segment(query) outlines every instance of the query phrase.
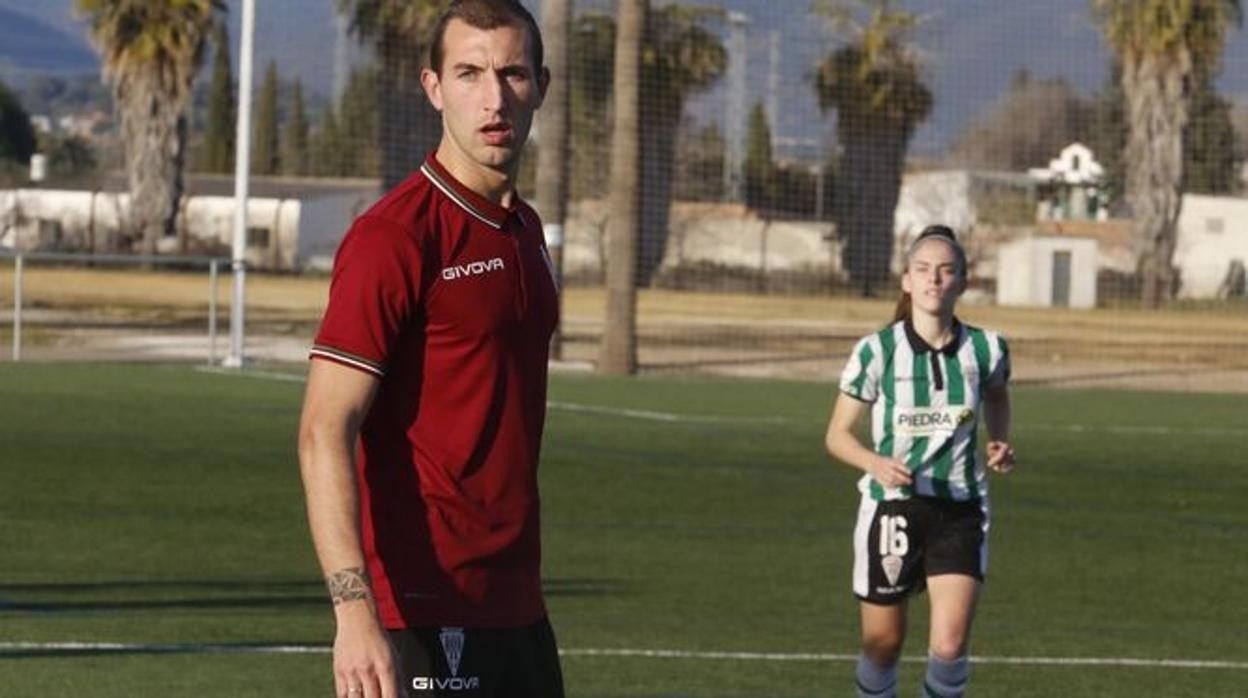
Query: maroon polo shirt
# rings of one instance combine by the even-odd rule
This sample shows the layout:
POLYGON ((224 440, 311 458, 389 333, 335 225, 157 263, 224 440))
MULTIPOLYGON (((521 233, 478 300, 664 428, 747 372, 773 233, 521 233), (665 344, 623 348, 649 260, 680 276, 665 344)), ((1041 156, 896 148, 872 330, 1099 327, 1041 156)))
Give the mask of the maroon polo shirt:
POLYGON ((457 181, 430 155, 422 167, 355 221, 335 256, 328 306, 310 355, 369 373, 380 380, 376 397, 362 425, 357 461, 363 545, 382 621, 387 628, 436 626, 511 627, 532 623, 545 615, 540 580, 539 500, 536 475, 545 414, 548 348, 558 311, 556 289, 537 214, 517 197, 509 210, 481 197, 457 181))

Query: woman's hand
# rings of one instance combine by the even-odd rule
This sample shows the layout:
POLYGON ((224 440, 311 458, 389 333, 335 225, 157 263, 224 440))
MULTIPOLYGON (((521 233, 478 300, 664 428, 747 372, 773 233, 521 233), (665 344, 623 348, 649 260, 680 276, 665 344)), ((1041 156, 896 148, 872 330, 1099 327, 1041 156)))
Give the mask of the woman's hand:
POLYGON ((1016 465, 1014 448, 1007 442, 1003 441, 989 441, 986 447, 988 459, 987 464, 988 468, 997 473, 1006 474, 1012 471, 1016 465))
POLYGON ((899 460, 880 456, 874 459, 867 470, 875 480, 882 485, 890 488, 907 486, 912 483, 912 475, 907 465, 899 460))

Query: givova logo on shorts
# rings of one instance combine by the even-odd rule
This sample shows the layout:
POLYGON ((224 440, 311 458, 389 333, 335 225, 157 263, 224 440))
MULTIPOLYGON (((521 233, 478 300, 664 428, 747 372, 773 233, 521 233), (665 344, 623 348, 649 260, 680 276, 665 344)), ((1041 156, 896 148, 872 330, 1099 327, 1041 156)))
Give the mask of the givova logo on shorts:
POLYGON ((439 639, 452 677, 415 676, 412 681, 412 689, 419 691, 463 691, 480 689, 480 677, 459 677, 458 673, 466 643, 466 635, 463 628, 455 627, 443 627, 439 635, 439 639))

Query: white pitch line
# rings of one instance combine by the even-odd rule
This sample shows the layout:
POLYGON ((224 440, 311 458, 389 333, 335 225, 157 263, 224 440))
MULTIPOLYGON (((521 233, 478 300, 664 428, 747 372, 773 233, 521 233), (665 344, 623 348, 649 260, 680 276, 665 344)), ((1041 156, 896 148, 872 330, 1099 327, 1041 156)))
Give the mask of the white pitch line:
POLYGON ((624 417, 643 420, 670 423, 762 423, 777 424, 792 421, 786 418, 775 416, 730 416, 685 414, 648 410, 621 408, 554 401, 548 401, 547 408, 578 413, 624 417))
POLYGON ((1184 428, 1161 425, 1105 425, 1051 424, 1040 423, 1028 424, 1024 422, 1018 425, 1018 430, 1057 431, 1077 433, 1099 432, 1128 435, 1175 435, 1248 437, 1248 429, 1197 427, 1184 428))
MULTIPOLYGON (((858 654, 810 653, 777 653, 623 649, 560 649, 561 655, 570 656, 613 657, 641 657, 646 658, 789 662, 797 661, 806 662, 857 662, 858 654)), ((981 656, 971 655, 971 663, 986 664, 1072 666, 1105 666, 1163 668, 1222 669, 1248 670, 1248 662, 1235 661, 1131 658, 1119 657, 1038 657, 981 656)), ((907 656, 904 661, 920 663, 928 661, 926 656, 907 656)))
MULTIPOLYGON (((133 643, 64 641, 60 642, 0 642, 0 653, 65 653, 108 652, 226 654, 328 654, 332 649, 326 645, 201 644, 197 643, 133 643)), ((785 653, 675 650, 629 648, 569 648, 559 650, 560 655, 571 657, 639 658, 655 659, 784 662, 856 662, 858 654, 816 653, 785 653)), ((1248 670, 1248 661, 1160 659, 1120 657, 1059 657, 981 656, 971 655, 971 662, 977 664, 1064 666, 1087 666, 1248 670)), ((928 659, 924 656, 906 656, 903 661, 921 663, 928 659)))
POLYGON ((306 375, 254 369, 236 369, 213 366, 200 366, 193 367, 196 371, 213 374, 240 377, 253 377, 288 382, 302 383, 306 382, 306 375))
MULTIPOLYGON (((738 416, 685 414, 653 410, 625 408, 548 400, 547 407, 554 410, 584 414, 619 417, 664 423, 725 424, 783 424, 816 420, 799 420, 777 416, 738 416)), ((1248 437, 1248 429, 1199 427, 1184 428, 1165 425, 1097 425, 1033 423, 1023 422, 1015 425, 1015 431, 1035 431, 1081 433, 1105 433, 1125 435, 1182 435, 1220 437, 1248 437)), ((216 367, 198 366, 196 370, 207 373, 302 383, 306 381, 306 377, 298 374, 247 369, 240 370, 216 367)))

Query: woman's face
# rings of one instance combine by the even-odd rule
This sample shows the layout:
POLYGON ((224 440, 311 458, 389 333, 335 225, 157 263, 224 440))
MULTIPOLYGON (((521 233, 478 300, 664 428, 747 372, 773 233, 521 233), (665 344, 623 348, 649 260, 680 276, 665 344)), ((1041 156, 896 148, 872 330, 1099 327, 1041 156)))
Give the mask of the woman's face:
POLYGON ((958 257, 950 244, 938 239, 928 239, 919 244, 911 255, 907 269, 902 278, 902 289, 911 295, 913 309, 932 315, 951 314, 958 298, 966 288, 966 278, 959 266, 958 257))

